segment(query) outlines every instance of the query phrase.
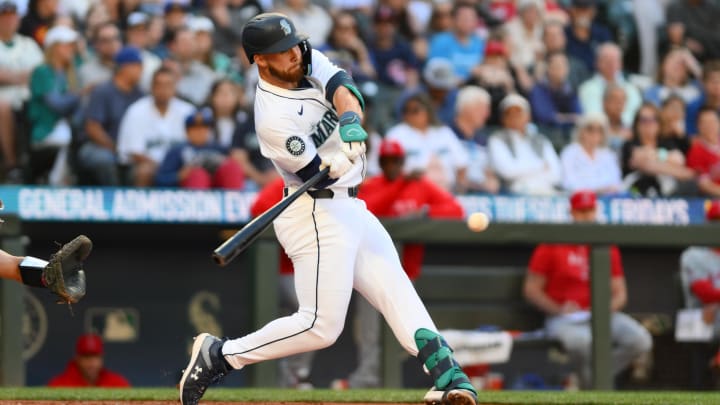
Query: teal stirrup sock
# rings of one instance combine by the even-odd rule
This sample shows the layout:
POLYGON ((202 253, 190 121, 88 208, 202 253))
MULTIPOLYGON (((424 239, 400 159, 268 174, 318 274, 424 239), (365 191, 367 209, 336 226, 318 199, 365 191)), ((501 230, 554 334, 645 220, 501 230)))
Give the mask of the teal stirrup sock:
POLYGON ((477 395, 476 391, 459 365, 452 356, 452 350, 447 343, 440 335, 425 328, 421 328, 416 331, 414 338, 419 351, 418 358, 429 372, 434 381, 434 385, 438 390, 463 389, 473 392, 477 395))

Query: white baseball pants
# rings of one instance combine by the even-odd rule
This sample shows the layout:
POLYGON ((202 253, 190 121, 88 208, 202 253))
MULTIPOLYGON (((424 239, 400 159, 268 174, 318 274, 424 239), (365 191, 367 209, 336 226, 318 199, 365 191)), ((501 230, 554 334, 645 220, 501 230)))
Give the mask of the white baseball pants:
POLYGON ((341 191, 335 191, 335 199, 314 199, 306 194, 300 197, 274 221, 274 228, 279 241, 293 262, 295 270, 295 284, 299 305, 298 311, 292 315, 274 320, 255 332, 240 338, 228 341, 223 345, 223 353, 227 361, 237 369, 249 364, 283 357, 302 352, 321 349, 332 345, 342 332, 353 288, 365 297, 384 316, 403 348, 415 357, 418 351, 414 338, 415 332, 420 328, 438 331, 403 269, 391 238, 374 215, 367 210, 362 200, 343 196, 341 191))

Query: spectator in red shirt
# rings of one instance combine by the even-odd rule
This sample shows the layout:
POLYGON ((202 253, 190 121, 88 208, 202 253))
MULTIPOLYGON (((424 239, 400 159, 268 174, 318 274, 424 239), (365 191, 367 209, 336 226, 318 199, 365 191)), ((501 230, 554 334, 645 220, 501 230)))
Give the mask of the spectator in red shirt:
MULTIPOLYGON (((570 244, 540 244, 533 252, 524 284, 524 295, 527 300, 536 306, 546 314, 545 328, 548 335, 560 341, 570 357, 578 368, 582 388, 589 388, 591 380, 591 346, 592 334, 590 323, 589 246, 570 244)), ((627 293, 620 253, 616 246, 611 246, 611 290, 610 307, 612 312, 611 319, 611 337, 613 344, 613 370, 616 375, 635 359, 651 350, 652 346, 652 338, 646 329, 634 319, 619 311, 626 305, 627 293)), ((591 191, 582 191, 575 192, 571 197, 571 214, 575 222, 594 222, 596 218, 596 195, 591 191)))
POLYGON ((688 151, 686 164, 698 174, 698 187, 702 193, 715 197, 720 197, 720 116, 714 108, 710 107, 702 107, 698 113, 697 123, 698 129, 698 133, 691 146, 688 151))
POLYGON ((130 387, 128 380, 121 375, 111 371, 104 367, 104 351, 102 339, 98 335, 92 334, 80 335, 76 343, 76 355, 74 359, 69 362, 65 370, 60 374, 52 378, 48 384, 51 387, 130 387))
MULTIPOLYGON (((404 149, 398 141, 386 140, 381 143, 379 151, 382 174, 368 179, 361 186, 358 197, 366 202, 367 208, 379 218, 388 217, 414 218, 419 217, 444 218, 462 218, 464 214, 462 207, 454 196, 424 177, 409 176, 403 175, 403 167, 405 156, 404 149)), ((404 246, 402 257, 403 267, 412 281, 419 276, 424 250, 422 245, 408 244, 404 246)))

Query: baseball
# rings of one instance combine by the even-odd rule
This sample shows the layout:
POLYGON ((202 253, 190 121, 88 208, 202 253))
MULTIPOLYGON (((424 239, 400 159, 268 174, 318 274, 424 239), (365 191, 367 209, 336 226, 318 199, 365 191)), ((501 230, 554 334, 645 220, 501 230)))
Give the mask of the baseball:
POLYGON ((484 213, 480 212, 476 212, 472 214, 467 218, 467 224, 468 228, 474 232, 481 232, 485 230, 489 225, 489 220, 488 216, 484 213))

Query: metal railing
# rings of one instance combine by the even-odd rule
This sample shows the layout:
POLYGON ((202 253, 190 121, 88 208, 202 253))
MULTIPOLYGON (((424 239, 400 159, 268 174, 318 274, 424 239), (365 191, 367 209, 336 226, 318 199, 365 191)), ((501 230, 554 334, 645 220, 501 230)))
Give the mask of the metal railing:
MULTIPOLYGON (((601 390, 612 389, 612 377, 610 328, 610 253, 609 245, 614 244, 624 247, 680 248, 692 245, 720 246, 720 226, 710 224, 682 226, 573 224, 492 224, 486 231, 478 233, 472 232, 461 221, 414 220, 409 221, 392 220, 383 223, 396 244, 412 242, 430 245, 531 245, 542 243, 576 243, 591 245, 591 294, 593 339, 592 343, 593 365, 593 388, 601 390)), ((244 256, 245 266, 252 268, 254 281, 254 317, 253 326, 258 328, 276 317, 278 304, 277 289, 278 249, 272 230, 268 230, 244 256)), ((399 387, 402 383, 400 347, 386 326, 383 338, 383 382, 386 387, 399 387)), ((253 366, 252 384, 256 386, 272 386, 276 384, 276 362, 265 362, 253 366)))

